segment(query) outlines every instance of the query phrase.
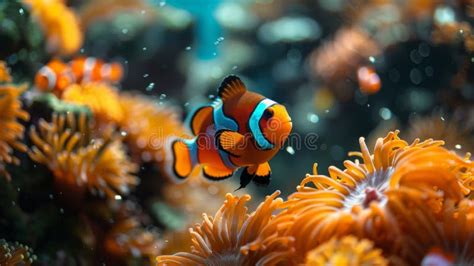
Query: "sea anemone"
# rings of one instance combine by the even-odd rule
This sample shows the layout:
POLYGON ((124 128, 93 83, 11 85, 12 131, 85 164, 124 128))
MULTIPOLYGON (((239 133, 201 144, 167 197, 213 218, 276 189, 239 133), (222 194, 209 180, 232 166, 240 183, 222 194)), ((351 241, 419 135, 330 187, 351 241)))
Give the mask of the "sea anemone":
POLYGON ((78 192, 80 197, 84 189, 88 188, 91 192, 105 193, 109 198, 113 198, 117 194, 128 194, 129 188, 138 184, 138 178, 132 174, 138 170, 136 165, 129 161, 120 138, 112 134, 107 134, 102 137, 94 138, 91 134, 91 124, 84 114, 80 114, 78 120, 72 112, 65 115, 53 114, 52 122, 48 123, 42 119, 39 123, 39 132, 32 126, 30 132, 30 136, 34 145, 29 153, 30 157, 36 162, 46 165, 53 173, 55 180, 55 184, 60 191, 66 190, 78 192))
MULTIPOLYGON (((187 225, 191 225, 201 221, 202 217, 202 213, 210 213, 216 211, 221 206, 221 202, 215 199, 224 199, 229 190, 230 191, 234 190, 240 186, 233 182, 211 182, 204 179, 200 175, 191 176, 187 182, 176 184, 168 181, 162 188, 162 194, 167 204, 174 208, 182 211, 186 218, 187 225)), ((242 195, 246 193, 246 189, 240 189, 238 195, 242 195)))
POLYGON ((279 215, 293 215, 295 221, 287 233, 295 239, 295 247, 298 254, 294 258, 300 262, 306 257, 306 253, 333 237, 342 237, 349 234, 353 234, 359 237, 372 239, 378 246, 389 248, 397 233, 394 219, 386 208, 387 200, 386 192, 404 187, 416 193, 428 196, 425 205, 438 212, 442 207, 443 199, 451 199, 459 201, 463 198, 463 190, 458 183, 460 177, 466 174, 466 168, 473 166, 470 162, 441 147, 442 141, 427 140, 423 142, 416 140, 410 145, 398 137, 399 131, 391 132, 384 138, 379 138, 376 143, 373 154, 371 155, 363 138, 359 139, 361 151, 349 153, 363 158, 363 163, 355 162, 348 160, 344 162, 346 169, 342 170, 333 166, 329 167, 329 176, 318 174, 316 164, 313 171, 313 175, 307 175, 297 188, 297 192, 289 196, 288 201, 284 204, 289 208, 279 215), (312 183, 314 187, 308 185, 312 183))
POLYGON ((333 41, 325 44, 312 53, 310 60, 311 65, 316 74, 322 77, 325 81, 329 82, 337 80, 345 76, 350 76, 355 74, 357 67, 367 62, 370 56, 375 56, 380 53, 380 48, 378 44, 370 38, 370 36, 361 29, 355 27, 353 28, 348 28, 338 31, 333 41))
POLYGON ((80 85, 78 84, 74 84, 66 88, 62 96, 63 101, 86 106, 90 108, 94 115, 98 123, 119 123, 124 117, 124 110, 120 104, 118 90, 112 86, 105 83, 100 83, 93 82, 80 85))
POLYGON ((69 55, 78 51, 81 46, 83 41, 83 37, 78 19, 73 11, 65 5, 64 1, 60 0, 22 0, 23 3, 30 7, 32 16, 38 21, 46 37, 47 43, 47 50, 52 53, 57 53, 63 55, 69 55))
POLYGON ((281 236, 281 232, 285 230, 285 223, 274 221, 273 212, 279 209, 283 202, 282 198, 275 198, 281 193, 277 191, 265 199, 253 213, 249 214, 245 205, 252 198, 248 194, 239 198, 230 194, 226 194, 226 200, 214 217, 203 214, 204 221, 190 230, 193 244, 190 253, 182 252, 167 256, 159 256, 157 260, 159 265, 274 265, 288 260, 294 251, 291 247, 292 237, 281 236), (265 241, 255 241, 263 238, 265 241))
POLYGON ((29 114, 21 108, 22 106, 19 96, 26 90, 26 86, 17 87, 12 85, 2 85, 0 88, 0 160, 0 173, 6 176, 10 181, 10 176, 5 169, 5 165, 12 163, 18 165, 20 162, 18 158, 13 155, 13 149, 24 152, 28 149, 22 141, 24 130, 24 126, 20 124, 19 120, 25 121, 29 120, 29 114))
POLYGON ((449 149, 465 153, 472 150, 474 146, 472 141, 470 141, 469 128, 463 127, 458 121, 451 118, 445 118, 440 114, 437 113, 430 116, 416 118, 410 122, 410 126, 406 132, 406 139, 413 140, 417 138, 424 139, 430 138, 437 139, 442 139, 445 143, 445 147, 449 149))
POLYGON ((443 210, 438 214, 434 213, 426 206, 424 197, 414 197, 404 191, 395 191, 389 193, 389 207, 391 211, 395 216, 401 232, 398 236, 397 244, 399 256, 404 257, 412 265, 433 265, 428 262, 436 257, 438 262, 441 258, 448 262, 446 265, 474 265, 474 202, 468 199, 464 199, 459 202, 451 200, 446 200, 443 210))
POLYGON ((14 244, 9 243, 3 239, 0 239, 0 265, 5 266, 17 266, 22 265, 27 266, 32 264, 36 257, 36 256, 32 254, 32 250, 28 247, 24 245, 16 243, 14 244))
POLYGON ((0 82, 11 82, 12 80, 12 78, 8 69, 7 65, 5 61, 0 61, 0 82))
POLYGON ((108 255, 109 255, 115 259, 125 260, 131 257, 147 257, 152 265, 155 260, 156 256, 159 255, 162 244, 160 241, 156 232, 144 229, 136 218, 132 217, 129 217, 116 223, 107 234, 104 241, 104 248, 108 255))
POLYGON ((379 266, 388 265, 388 260, 383 257, 382 250, 375 248, 373 244, 370 240, 364 239, 360 240, 353 236, 347 236, 340 239, 334 238, 322 244, 316 248, 307 253, 305 265, 309 266, 332 265, 346 266, 365 265, 379 266))
POLYGON ((140 161, 147 162, 153 161, 161 163, 165 159, 164 148, 166 139, 171 136, 182 136, 187 132, 180 120, 180 115, 177 109, 167 105, 160 105, 139 95, 123 94, 120 97, 120 104, 123 110, 125 110, 123 119, 120 125, 121 129, 126 133, 126 140, 130 147, 133 155, 140 161))

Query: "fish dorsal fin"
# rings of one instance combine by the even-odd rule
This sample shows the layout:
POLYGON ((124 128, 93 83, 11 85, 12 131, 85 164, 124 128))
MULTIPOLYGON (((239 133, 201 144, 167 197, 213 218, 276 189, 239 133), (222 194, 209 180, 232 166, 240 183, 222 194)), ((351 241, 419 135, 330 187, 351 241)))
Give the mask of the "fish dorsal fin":
POLYGON ((229 99, 233 98, 233 97, 241 95, 247 91, 247 90, 244 84, 239 77, 238 77, 234 75, 228 75, 223 81, 218 89, 218 95, 223 101, 224 102, 229 99))
POLYGON ((212 117, 214 107, 210 106, 203 106, 195 111, 190 121, 191 130, 194 135, 197 135, 204 126, 206 126, 206 122, 208 121, 210 117, 212 117))

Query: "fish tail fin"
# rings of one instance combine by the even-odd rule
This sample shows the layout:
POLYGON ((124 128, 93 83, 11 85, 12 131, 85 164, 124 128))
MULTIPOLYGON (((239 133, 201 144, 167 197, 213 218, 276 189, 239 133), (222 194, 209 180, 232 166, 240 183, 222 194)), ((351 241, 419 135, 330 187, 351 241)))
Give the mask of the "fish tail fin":
POLYGON ((197 147, 194 139, 171 138, 168 141, 167 161, 165 166, 167 174, 175 183, 180 183, 187 179, 192 172, 195 166, 198 164, 197 159, 197 147))

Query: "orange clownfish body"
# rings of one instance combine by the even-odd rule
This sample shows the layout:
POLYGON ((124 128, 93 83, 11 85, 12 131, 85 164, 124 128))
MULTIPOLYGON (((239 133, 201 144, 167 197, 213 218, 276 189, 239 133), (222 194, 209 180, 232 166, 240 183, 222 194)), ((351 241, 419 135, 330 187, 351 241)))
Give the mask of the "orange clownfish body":
POLYGON ((40 91, 47 92, 53 92, 56 94, 61 94, 67 87, 75 82, 75 79, 73 74, 70 70, 69 66, 60 60, 56 59, 53 59, 46 65, 41 68, 37 73, 35 77, 35 85, 40 91))
POLYGON ((123 69, 120 63, 106 63, 99 59, 92 57, 78 57, 70 62, 71 69, 78 82, 82 82, 84 81, 88 82, 93 81, 102 81, 114 83, 118 83, 122 79, 123 73, 123 69))
POLYGON ((240 189, 252 181, 257 184, 264 185, 269 184, 271 171, 268 161, 279 151, 290 134, 292 127, 291 119, 284 106, 256 93, 248 91, 242 81, 237 76, 228 76, 222 83, 218 90, 218 98, 213 104, 202 107, 192 114, 190 121, 192 132, 196 136, 192 139, 174 139, 170 144, 172 158, 168 158, 169 174, 181 181, 188 177, 196 166, 203 165, 203 175, 212 180, 221 180, 232 176, 238 168, 245 167, 240 178, 240 189))

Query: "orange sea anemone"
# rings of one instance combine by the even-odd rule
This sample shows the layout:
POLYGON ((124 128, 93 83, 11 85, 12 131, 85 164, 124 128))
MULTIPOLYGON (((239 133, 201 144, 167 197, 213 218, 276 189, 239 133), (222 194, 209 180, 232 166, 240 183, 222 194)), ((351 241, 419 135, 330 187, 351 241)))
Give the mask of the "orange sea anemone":
POLYGON ((32 250, 28 247, 24 245, 16 243, 12 244, 7 242, 3 239, 0 239, 0 265, 5 266, 15 266, 22 265, 27 266, 31 265, 36 258, 36 256, 32 254, 32 250))
POLYGON ((0 88, 0 161, 0 174, 4 175, 10 180, 10 176, 5 169, 5 165, 12 163, 18 165, 20 162, 18 158, 13 155, 13 149, 24 152, 28 149, 22 141, 24 130, 24 126, 19 122, 20 120, 25 121, 29 120, 29 114, 22 109, 22 105, 19 96, 26 90, 26 86, 17 87, 13 85, 1 85, 0 88))
POLYGON ((333 237, 340 237, 350 234, 373 240, 379 246, 389 248, 397 233, 394 219, 386 207, 387 199, 386 192, 404 187, 416 194, 426 195, 425 203, 428 208, 438 211, 442 208, 443 199, 452 199, 458 201, 462 199, 464 190, 458 183, 461 176, 465 175, 466 168, 471 167, 472 163, 441 147, 442 141, 428 140, 420 143, 417 139, 410 145, 398 137, 398 131, 391 132, 384 138, 379 138, 376 143, 373 154, 371 155, 363 138, 360 139, 361 152, 353 152, 349 154, 363 158, 363 163, 346 160, 344 164, 347 169, 341 170, 333 166, 329 167, 329 176, 319 174, 314 166, 313 175, 307 175, 297 188, 297 192, 289 196, 288 201, 284 204, 289 208, 279 215, 293 215, 295 221, 287 233, 295 239, 295 246, 297 253, 295 260, 300 263, 305 259, 306 253, 333 237))
POLYGON ((393 192, 389 194, 389 207, 391 211, 396 217, 401 233, 398 235, 397 244, 399 256, 403 257, 412 265, 443 265, 441 264, 432 264, 432 260, 440 261, 444 259, 446 265, 474 265, 474 202, 465 198, 459 202, 447 200, 442 211, 438 214, 433 213, 426 205, 424 198, 413 197, 407 193, 399 192, 393 192))
POLYGON ((52 53, 66 55, 72 54, 78 51, 82 44, 83 40, 83 36, 81 31, 79 22, 73 10, 66 6, 63 0, 22 0, 23 3, 30 7, 33 18, 39 22, 46 37, 47 43, 47 50, 52 53))
POLYGON ((283 202, 282 198, 275 198, 279 195, 278 191, 265 199, 253 213, 249 214, 245 205, 250 199, 250 195, 245 195, 239 198, 230 194, 226 195, 226 200, 214 217, 203 214, 204 221, 190 230, 193 244, 190 253, 182 252, 167 256, 158 256, 158 265, 274 265, 288 260, 294 250, 291 247, 291 237, 283 237, 280 233, 285 230, 285 223, 275 223, 273 213, 280 208, 283 202), (265 241, 255 241, 263 238, 265 241))
POLYGON ((90 108, 96 119, 99 123, 119 123, 124 117, 124 110, 121 106, 117 89, 105 83, 97 83, 93 82, 91 83, 86 83, 81 85, 77 84, 74 84, 66 88, 62 96, 63 101, 86 106, 90 108))
POLYGON ((165 152, 164 145, 167 138, 171 136, 181 136, 185 135, 187 131, 181 122, 179 111, 174 107, 167 105, 160 105, 142 96, 124 93, 120 97, 120 104, 125 111, 123 119, 120 125, 121 129, 126 133, 126 140, 136 158, 141 161, 148 162, 153 161, 161 163, 165 159, 164 152, 165 152))
POLYGON ((151 264, 153 264, 157 255, 159 255, 162 244, 155 231, 146 230, 140 226, 139 221, 132 217, 130 217, 121 221, 117 222, 107 234, 104 243, 104 248, 108 255, 110 255, 115 260, 119 259, 125 261, 131 257, 137 257, 148 258, 151 264))
POLYGON ((11 82, 12 80, 12 78, 9 71, 5 61, 1 61, 0 59, 0 82, 11 82))
POLYGON ((406 139, 413 140, 417 138, 424 139, 430 138, 437 139, 442 139, 445 143, 445 147, 463 154, 473 150, 474 144, 469 134, 469 128, 464 127, 458 122, 452 119, 445 118, 440 114, 434 114, 430 116, 417 118, 410 122, 410 125, 406 132, 406 139))
POLYGON ((29 153, 30 157, 36 162, 46 165, 54 174, 56 188, 60 191, 66 190, 72 193, 61 193, 66 196, 76 196, 80 198, 86 188, 93 192, 98 192, 112 198, 117 194, 127 194, 130 188, 138 184, 138 178, 133 174, 138 170, 136 165, 129 161, 120 138, 111 134, 94 138, 91 133, 91 124, 83 113, 77 119, 72 112, 65 115, 53 114, 52 122, 48 123, 42 119, 39 123, 39 133, 32 127, 30 131, 30 136, 34 145, 29 153))
POLYGON ((310 59, 310 63, 314 72, 328 82, 334 81, 349 76, 355 76, 356 70, 361 64, 368 62, 370 56, 377 56, 380 52, 381 49, 377 43, 371 39, 369 35, 362 30, 355 27, 339 30, 333 41, 325 44, 312 53, 310 59))
MULTIPOLYGON (((230 181, 226 182, 213 182, 205 180, 201 176, 197 175, 195 176, 191 176, 187 182, 178 184, 170 182, 166 183, 161 192, 167 204, 177 209, 182 211, 186 218, 187 225, 191 225, 201 221, 202 217, 202 213, 211 213, 218 209, 222 204, 221 199, 224 199, 227 193, 234 190, 240 186, 238 184, 230 181)), ((237 195, 242 195, 248 192, 244 189, 239 190, 237 195)))
POLYGON ((334 238, 307 253, 305 265, 310 266, 330 265, 347 266, 365 265, 380 266, 388 265, 388 260, 383 257, 382 250, 375 248, 373 244, 370 240, 364 239, 360 240, 353 236, 346 236, 345 238, 339 239, 334 238))

